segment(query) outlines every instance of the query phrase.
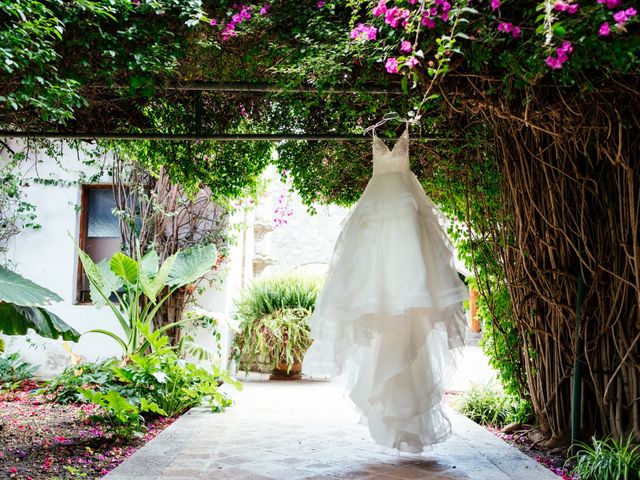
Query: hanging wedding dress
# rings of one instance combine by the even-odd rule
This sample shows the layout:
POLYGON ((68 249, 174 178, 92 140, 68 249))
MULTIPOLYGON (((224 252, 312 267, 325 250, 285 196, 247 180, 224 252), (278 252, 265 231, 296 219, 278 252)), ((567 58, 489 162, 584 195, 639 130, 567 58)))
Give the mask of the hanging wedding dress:
POLYGON ((407 128, 392 150, 373 134, 373 175, 359 201, 345 221, 343 229, 337 241, 327 279, 310 321, 313 344, 304 359, 303 371, 308 374, 329 374, 341 378, 351 399, 362 413, 361 422, 367 425, 374 440, 381 445, 409 452, 422 452, 425 446, 445 440, 452 432, 443 408, 444 387, 453 372, 454 365, 453 350, 463 345, 466 323, 461 305, 468 292, 453 267, 452 248, 438 221, 438 212, 409 168, 409 139, 407 128))

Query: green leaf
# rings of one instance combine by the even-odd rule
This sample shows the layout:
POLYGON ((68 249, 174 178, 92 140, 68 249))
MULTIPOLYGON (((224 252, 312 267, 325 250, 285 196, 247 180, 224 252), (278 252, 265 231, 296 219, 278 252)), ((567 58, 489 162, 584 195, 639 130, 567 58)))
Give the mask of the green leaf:
POLYGON ((121 252, 117 252, 111 259, 109 263, 111 269, 114 273, 127 282, 132 285, 136 285, 138 278, 138 273, 139 267, 137 261, 121 252))
POLYGON ((5 302, 12 303, 23 306, 40 306, 48 304, 52 302, 58 302, 63 301, 61 297, 55 293, 31 281, 12 271, 0 266, 0 301, 5 302))
POLYGON ((148 401, 146 398, 142 397, 140 400, 140 410, 143 412, 150 412, 155 413, 162 416, 168 416, 166 412, 161 408, 159 407, 157 403, 148 401))
POLYGON ((159 258, 155 250, 156 249, 151 249, 143 256, 140 262, 141 270, 150 278, 156 275, 158 271, 159 262, 159 258))
POLYGON ((29 329, 31 329, 40 336, 53 339, 62 338, 63 340, 76 342, 80 339, 80 334, 55 314, 41 307, 35 306, 22 306, 10 303, 0 302, 0 332, 9 335, 26 335, 29 329))
POLYGON ((152 290, 154 295, 153 300, 163 290, 167 283, 172 272, 178 256, 174 254, 166 259, 161 266, 159 270, 153 279, 151 283, 152 290))
POLYGON ((205 275, 210 272, 215 265, 217 258, 217 251, 215 245, 210 244, 190 248, 182 251, 177 254, 173 267, 169 276, 168 285, 175 287, 183 286, 194 282, 205 275))

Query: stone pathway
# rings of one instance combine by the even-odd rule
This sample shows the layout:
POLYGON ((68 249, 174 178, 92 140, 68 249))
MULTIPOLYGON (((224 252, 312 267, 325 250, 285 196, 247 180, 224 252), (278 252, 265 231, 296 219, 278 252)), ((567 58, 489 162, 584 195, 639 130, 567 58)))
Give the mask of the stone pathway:
POLYGON ((517 450, 461 415, 453 413, 454 434, 450 440, 421 455, 401 453, 378 446, 370 439, 366 427, 358 423, 359 416, 335 383, 315 381, 282 382, 270 381, 246 381, 244 391, 232 393, 237 404, 221 414, 213 414, 202 408, 197 408, 185 415, 104 478, 108 480, 176 480, 199 479, 224 480, 366 479, 395 480, 403 479, 474 480, 555 480, 559 478, 517 450))

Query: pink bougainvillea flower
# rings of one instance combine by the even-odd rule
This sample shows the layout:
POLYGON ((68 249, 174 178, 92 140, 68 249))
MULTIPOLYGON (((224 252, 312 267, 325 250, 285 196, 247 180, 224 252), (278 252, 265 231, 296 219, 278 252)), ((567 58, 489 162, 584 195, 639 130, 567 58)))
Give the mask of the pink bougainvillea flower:
POLYGON ((385 15, 385 23, 389 25, 395 29, 398 25, 398 7, 393 7, 391 8, 386 10, 385 15))
POLYGON ((430 29, 434 29, 436 26, 435 22, 432 18, 431 19, 427 13, 423 13, 421 20, 422 25, 430 29))
POLYGON ((361 23, 352 30, 350 35, 352 39, 364 41, 372 40, 376 39, 377 32, 377 28, 372 26, 361 23))
POLYGON ((609 9, 613 9, 618 7, 622 4, 622 0, 597 0, 597 3, 604 4, 609 9))
POLYGON ((418 59, 414 56, 412 56, 406 61, 406 65, 410 68, 416 67, 415 66, 419 63, 418 59))
POLYGON ((560 47, 556 48, 556 56, 550 56, 545 59, 546 64, 553 69, 561 69, 563 65, 568 59, 569 55, 573 52, 573 47, 571 42, 567 41, 563 41, 560 47))
POLYGON ((390 8, 385 11, 385 23, 389 25, 393 28, 397 28, 400 21, 409 18, 411 12, 409 10, 400 8, 394 6, 394 7, 390 8))
POLYGON ((325 3, 323 0, 318 0, 317 4, 316 5, 318 9, 322 9, 324 7, 325 3))
POLYGON ((491 0, 491 7, 493 11, 494 11, 500 8, 501 4, 501 1, 499 0, 491 0))
POLYGON ((407 53, 411 52, 412 50, 412 46, 411 42, 404 40, 401 42, 400 51, 407 53))
POLYGON ((497 28, 500 31, 506 33, 510 33, 514 39, 519 37, 521 32, 521 28, 518 26, 513 25, 511 22, 500 22, 497 28))
POLYGON ((611 32, 611 28, 609 24, 606 22, 605 22, 600 26, 599 31, 599 36, 604 37, 609 36, 611 32))
POLYGON ((270 7, 270 3, 269 5, 268 3, 264 5, 259 11, 260 14, 265 15, 267 14, 270 7))
POLYGON ((386 60, 385 67, 388 73, 398 73, 398 63, 397 58, 391 57, 386 60))
POLYGON ((16 467, 12 467, 9 469, 9 473, 12 474, 16 474, 18 470, 17 469, 16 467))
POLYGON ((618 28, 623 28, 629 20, 633 17, 637 15, 637 10, 632 7, 625 10, 621 10, 613 14, 613 18, 616 22, 618 28))
POLYGON ((415 5, 417 2, 417 0, 407 0, 407 4, 408 3, 411 5, 415 5))
POLYGON ((552 69, 557 70, 555 69, 560 69, 562 68, 562 64, 556 57, 550 56, 545 59, 545 63, 552 69))
POLYGON ((386 4, 386 0, 380 0, 378 4, 372 11, 373 15, 376 16, 380 16, 385 14, 387 10, 386 4))
POLYGON ((579 3, 570 3, 563 0, 557 0, 554 4, 554 9, 558 11, 561 11, 566 12, 570 14, 574 14, 578 11, 579 7, 579 3))
POLYGON ((211 18, 210 22, 209 22, 211 26, 213 26, 217 25, 217 20, 215 18, 211 18))
POLYGON ((136 6, 140 6, 141 2, 141 0, 132 0, 132 3, 136 5, 136 6))

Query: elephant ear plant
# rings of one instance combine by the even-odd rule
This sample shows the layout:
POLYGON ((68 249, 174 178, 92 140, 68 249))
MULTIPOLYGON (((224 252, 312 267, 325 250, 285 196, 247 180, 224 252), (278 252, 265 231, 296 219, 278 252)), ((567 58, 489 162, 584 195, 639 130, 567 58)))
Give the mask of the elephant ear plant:
POLYGON ((40 336, 55 339, 60 337, 67 341, 78 341, 80 334, 55 314, 43 307, 51 303, 62 301, 62 298, 55 293, 27 279, 12 271, 0 266, 0 332, 9 335, 24 335, 31 329, 40 336))
MULTIPOLYGON (((154 317, 164 302, 179 288, 194 282, 208 273, 216 265, 217 253, 215 246, 210 244, 186 249, 171 256, 161 263, 155 250, 151 250, 141 257, 134 259, 120 252, 96 264, 85 252, 78 248, 78 255, 89 280, 91 299, 97 307, 107 306, 112 310, 124 333, 122 337, 112 332, 101 329, 87 331, 110 336, 123 348, 125 359, 154 348, 141 332, 150 330, 154 317)), ((157 333, 164 333, 169 329, 182 324, 181 319, 159 328, 157 333)))

